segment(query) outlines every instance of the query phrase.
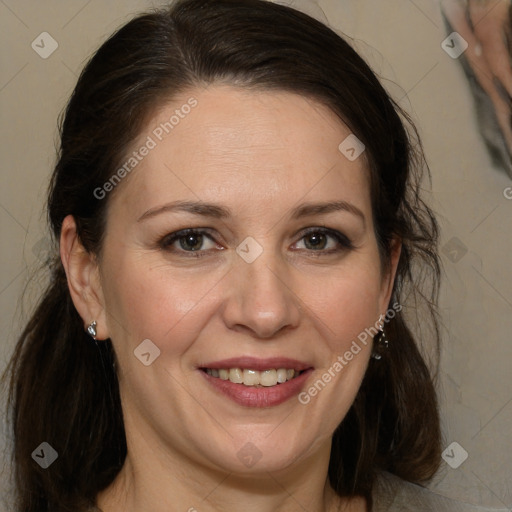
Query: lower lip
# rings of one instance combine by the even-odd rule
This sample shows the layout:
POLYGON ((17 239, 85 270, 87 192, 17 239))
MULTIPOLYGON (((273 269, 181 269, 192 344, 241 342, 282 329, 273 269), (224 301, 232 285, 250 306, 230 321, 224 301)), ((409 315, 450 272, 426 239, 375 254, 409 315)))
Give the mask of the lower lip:
POLYGON ((215 389, 242 406, 262 408, 276 406, 299 394, 310 374, 312 373, 313 369, 308 369, 293 379, 284 383, 269 387, 251 387, 214 377, 210 376, 206 372, 199 370, 207 380, 215 389))

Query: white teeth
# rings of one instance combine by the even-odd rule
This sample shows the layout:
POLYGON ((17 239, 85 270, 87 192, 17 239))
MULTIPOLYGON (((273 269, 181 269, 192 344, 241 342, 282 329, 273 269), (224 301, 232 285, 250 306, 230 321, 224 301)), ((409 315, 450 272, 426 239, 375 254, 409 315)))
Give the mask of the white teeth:
POLYGON ((260 372, 254 370, 248 369, 244 369, 243 372, 243 384, 249 386, 254 386, 260 384, 260 372))
POLYGON ((260 382, 262 386, 274 386, 276 385, 278 381, 277 376, 277 370, 273 369, 269 369, 271 370, 266 370, 262 372, 261 373, 260 382))
POLYGON ((234 383, 243 384, 247 386, 262 387, 270 387, 284 383, 298 376, 299 372, 292 369, 287 369, 283 368, 277 369, 271 369, 260 371, 249 369, 232 368, 230 369, 206 369, 206 373, 211 376, 225 380, 229 380, 234 383))
POLYGON ((287 370, 285 369, 278 369, 276 373, 277 381, 277 382, 282 383, 286 382, 288 377, 287 376, 287 370))
POLYGON ((238 368, 234 368, 229 370, 229 380, 234 383, 243 383, 243 371, 238 368))

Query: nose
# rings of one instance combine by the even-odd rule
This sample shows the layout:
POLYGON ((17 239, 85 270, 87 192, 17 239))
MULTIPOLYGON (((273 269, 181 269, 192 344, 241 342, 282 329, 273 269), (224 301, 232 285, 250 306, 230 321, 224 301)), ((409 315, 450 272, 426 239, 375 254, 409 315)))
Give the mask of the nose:
POLYGON ((265 339, 274 337, 280 333, 298 327, 301 316, 301 300, 294 290, 290 272, 284 262, 279 262, 277 258, 266 257, 265 252, 251 264, 241 260, 236 263, 230 273, 228 283, 229 295, 224 305, 223 316, 225 324, 231 329, 241 332, 245 331, 258 338, 265 339))

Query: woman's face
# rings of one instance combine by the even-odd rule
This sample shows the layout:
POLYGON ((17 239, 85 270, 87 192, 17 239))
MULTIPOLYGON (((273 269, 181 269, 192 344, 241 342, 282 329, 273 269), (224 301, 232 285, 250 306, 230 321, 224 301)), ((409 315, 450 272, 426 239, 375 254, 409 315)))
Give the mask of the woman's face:
POLYGON ((371 351, 371 338, 364 344, 360 335, 373 326, 387 309, 394 272, 382 274, 372 217, 365 157, 343 147, 350 160, 338 148, 351 132, 326 106, 287 92, 256 92, 219 84, 202 90, 190 91, 158 111, 133 147, 137 163, 109 198, 106 234, 99 267, 105 324, 116 351, 128 443, 150 450, 156 456, 177 458, 207 467, 242 473, 286 469, 329 449, 331 436, 353 402, 366 369, 371 351), (299 373, 290 381, 277 383, 299 373))

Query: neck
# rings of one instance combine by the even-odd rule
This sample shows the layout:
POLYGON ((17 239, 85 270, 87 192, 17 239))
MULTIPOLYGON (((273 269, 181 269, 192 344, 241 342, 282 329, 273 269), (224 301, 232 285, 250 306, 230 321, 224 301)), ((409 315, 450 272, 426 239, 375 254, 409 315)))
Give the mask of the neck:
POLYGON ((203 465, 178 453, 146 440, 144 436, 129 436, 127 431, 128 454, 123 467, 112 484, 98 495, 97 506, 104 512, 133 512, 144 510, 155 512, 166 512, 173 510, 187 512, 215 512, 219 510, 235 510, 242 504, 245 512, 297 512, 302 510, 358 512, 365 510, 364 499, 341 499, 329 486, 327 473, 330 450, 330 441, 323 444, 311 457, 280 471, 269 472, 264 470, 245 475, 238 475, 203 465), (130 438, 137 441, 130 443, 130 438))

